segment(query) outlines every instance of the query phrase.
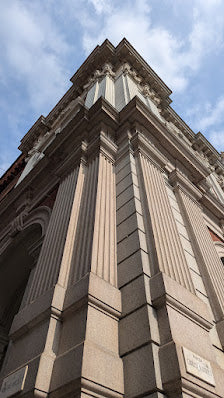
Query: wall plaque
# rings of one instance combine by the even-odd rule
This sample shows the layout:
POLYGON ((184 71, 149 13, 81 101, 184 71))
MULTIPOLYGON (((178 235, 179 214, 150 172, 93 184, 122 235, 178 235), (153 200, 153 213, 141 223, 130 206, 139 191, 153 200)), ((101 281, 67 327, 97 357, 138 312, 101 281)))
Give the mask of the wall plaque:
POLYGON ((212 385, 215 386, 215 382, 210 362, 196 354, 187 349, 187 348, 183 347, 183 352, 185 361, 186 369, 187 372, 212 385))
POLYGON ((11 374, 4 379, 2 385, 0 392, 0 398, 6 398, 18 393, 23 390, 25 382, 26 374, 27 374, 28 366, 26 366, 11 374))

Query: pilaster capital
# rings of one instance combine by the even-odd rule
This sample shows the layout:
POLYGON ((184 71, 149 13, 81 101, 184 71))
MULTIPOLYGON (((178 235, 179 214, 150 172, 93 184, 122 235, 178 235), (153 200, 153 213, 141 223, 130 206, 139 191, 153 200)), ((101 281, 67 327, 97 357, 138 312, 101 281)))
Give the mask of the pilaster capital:
POLYGON ((156 147, 153 143, 146 139, 142 132, 138 132, 140 131, 135 131, 130 141, 132 145, 133 150, 136 155, 140 153, 140 154, 144 156, 157 167, 161 169, 164 169, 167 163, 167 160, 156 147))
POLYGON ((169 180, 172 186, 174 186, 174 189, 178 191, 179 190, 180 190, 190 197, 192 199, 199 205, 198 201, 202 198, 202 194, 198 188, 182 173, 179 170, 175 169, 170 173, 169 180))
POLYGON ((90 160, 97 156, 97 155, 101 154, 106 158, 112 163, 114 163, 117 150, 117 146, 108 135, 106 135, 104 131, 100 130, 94 137, 90 142, 88 145, 87 152, 88 160, 90 160))
POLYGON ((62 152, 59 156, 59 153, 53 157, 52 158, 52 173, 56 175, 62 181, 69 174, 74 170, 77 165, 81 164, 86 165, 87 163, 87 141, 84 139, 77 143, 75 150, 71 152, 68 156, 65 156, 62 152))

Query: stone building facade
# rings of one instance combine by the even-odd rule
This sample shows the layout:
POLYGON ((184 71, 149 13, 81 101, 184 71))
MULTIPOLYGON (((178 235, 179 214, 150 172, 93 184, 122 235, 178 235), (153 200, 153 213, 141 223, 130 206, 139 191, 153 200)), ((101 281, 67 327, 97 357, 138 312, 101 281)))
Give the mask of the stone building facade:
POLYGON ((0 398, 7 398, 16 394, 21 397, 64 397, 151 398, 179 397, 190 398, 223 398, 224 394, 224 194, 224 166, 222 157, 200 132, 195 134, 174 111, 170 105, 170 90, 136 51, 124 38, 116 48, 107 40, 95 49, 71 79, 72 86, 47 117, 41 116, 21 141, 20 149, 22 154, 0 180, 0 213, 1 221, 0 244, 0 398))

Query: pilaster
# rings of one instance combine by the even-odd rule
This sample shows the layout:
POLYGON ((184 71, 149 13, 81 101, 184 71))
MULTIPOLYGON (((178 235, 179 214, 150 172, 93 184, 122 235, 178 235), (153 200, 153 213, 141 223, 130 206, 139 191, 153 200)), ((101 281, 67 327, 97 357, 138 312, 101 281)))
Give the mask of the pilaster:
POLYGON ((119 350, 124 366, 124 388, 125 396, 130 397, 145 396, 155 398, 164 397, 159 364, 159 348, 160 340, 156 312, 152 305, 150 294, 149 285, 152 269, 152 254, 149 250, 146 237, 145 224, 139 187, 139 182, 135 159, 131 143, 131 136, 128 125, 119 133, 118 150, 116 164, 117 221, 118 278, 118 284, 120 288, 122 300, 122 315, 119 325, 119 350))
POLYGON ((188 229, 192 238, 198 257, 198 265, 204 280, 205 285, 210 294, 212 308, 217 322, 223 320, 224 314, 224 298, 223 294, 224 288, 224 269, 214 245, 207 227, 204 220, 202 208, 198 200, 202 199, 202 193, 191 184, 187 182, 180 173, 176 172, 171 176, 172 182, 175 186, 176 195, 186 221, 188 229), (190 184, 193 187, 190 190, 190 184))
POLYGON ((142 183, 146 198, 148 211, 156 250, 157 262, 154 266, 154 274, 160 271, 165 273, 193 293, 194 289, 186 261, 175 221, 169 201, 164 179, 162 173, 162 168, 166 163, 166 159, 158 152, 154 146, 147 142, 143 135, 137 132, 132 138, 132 142, 134 146, 136 155, 138 155, 138 163, 139 171, 142 176, 142 183))
POLYGON ((84 397, 91 396, 121 397, 123 393, 123 365, 118 353, 118 323, 121 313, 121 299, 117 284, 116 236, 115 187, 114 161, 117 147, 112 140, 101 130, 94 133, 94 139, 90 137, 88 146, 86 171, 77 221, 77 229, 71 244, 70 269, 63 307, 63 320, 59 342, 57 355, 54 366, 50 389, 50 395, 54 397, 77 393, 84 397))
POLYGON ((28 296, 27 297, 27 304, 31 302, 54 286, 57 280, 64 247, 70 216, 79 170, 79 165, 75 170, 65 177, 60 184, 49 224, 39 257, 37 263, 35 272, 28 296))

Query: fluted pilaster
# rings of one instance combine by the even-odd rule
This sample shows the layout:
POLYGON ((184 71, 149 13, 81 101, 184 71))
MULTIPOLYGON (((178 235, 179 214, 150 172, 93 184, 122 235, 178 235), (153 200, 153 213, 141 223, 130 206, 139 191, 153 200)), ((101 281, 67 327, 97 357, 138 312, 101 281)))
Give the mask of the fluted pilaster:
POLYGON ((75 241, 73 253, 73 267, 71 275, 71 283, 74 283, 80 279, 88 272, 90 271, 91 258, 92 252, 92 238, 94 226, 97 183, 99 164, 99 159, 100 158, 96 157, 89 163, 87 171, 84 188, 77 229, 77 238, 75 241))
POLYGON ((75 240, 76 239, 77 227, 81 202, 82 194, 86 171, 86 166, 81 162, 77 181, 75 194, 71 212, 70 218, 64 250, 62 259, 60 269, 58 280, 58 284, 64 287, 68 286, 67 285, 72 264, 72 258, 75 240))
POLYGON ((175 221, 173 216, 171 207, 169 201, 164 179, 160 169, 151 161, 147 158, 140 154, 139 157, 139 166, 141 169, 143 177, 145 191, 150 215, 156 250, 158 261, 158 269, 166 274, 194 293, 194 288, 181 244, 175 221))
POLYGON ((224 310, 224 269, 215 248, 214 244, 211 239, 208 229, 204 221, 202 210, 198 203, 180 188, 176 189, 178 199, 187 223, 188 228, 192 237, 199 260, 198 265, 201 273, 204 277, 204 281, 207 287, 210 291, 210 295, 213 305, 213 309, 218 319, 223 318, 224 310))
POLYGON ((57 280, 65 242, 71 210, 73 202, 79 170, 78 166, 74 171, 67 176, 60 184, 54 206, 48 228, 46 234, 38 260, 33 279, 29 292, 26 303, 29 303, 42 294, 50 288, 53 287, 57 280))
POLYGON ((71 283, 75 283, 84 276, 87 272, 91 271, 113 285, 117 284, 116 261, 116 234, 115 183, 114 168, 112 158, 104 153, 103 147, 108 139, 104 137, 98 148, 93 144, 94 150, 99 152, 89 161, 83 192, 82 203, 80 208, 80 212, 77 229, 77 238, 74 245, 73 258, 73 270, 71 276, 71 283))
POLYGON ((101 153, 99 161, 99 169, 97 193, 96 206, 96 211, 94 229, 93 244, 91 266, 91 270, 100 277, 113 285, 117 285, 116 256, 116 220, 115 199, 116 201, 114 167, 110 160, 106 159, 101 153))

